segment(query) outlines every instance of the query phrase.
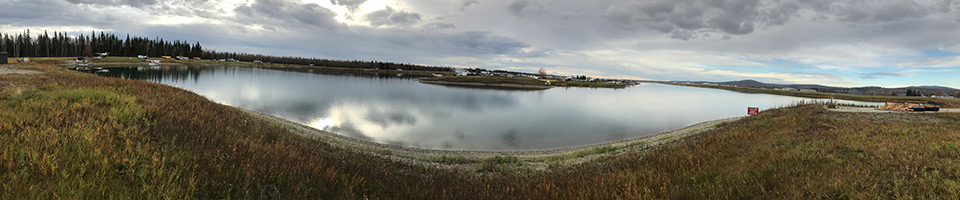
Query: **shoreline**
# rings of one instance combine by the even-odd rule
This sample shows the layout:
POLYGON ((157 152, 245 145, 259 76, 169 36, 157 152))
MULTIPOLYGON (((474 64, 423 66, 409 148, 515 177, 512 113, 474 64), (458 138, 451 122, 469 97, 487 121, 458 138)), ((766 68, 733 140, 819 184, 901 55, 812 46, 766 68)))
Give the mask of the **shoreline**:
POLYGON ((515 151, 438 150, 406 147, 363 140, 321 130, 302 124, 285 119, 258 112, 231 106, 257 118, 272 122, 286 129, 292 133, 319 142, 323 142, 340 149, 377 156, 406 163, 454 169, 464 169, 472 171, 488 159, 498 157, 512 157, 524 165, 533 166, 539 170, 548 170, 550 164, 572 165, 586 162, 627 152, 643 151, 672 143, 688 137, 712 130, 719 125, 736 121, 747 117, 733 117, 701 122, 674 130, 649 135, 602 143, 573 147, 541 150, 515 151))
POLYGON ((443 85, 452 86, 482 87, 494 88, 515 89, 540 90, 550 89, 554 86, 543 86, 527 85, 515 84, 501 83, 497 84, 477 83, 454 82, 440 81, 421 80, 423 79, 419 80, 419 82, 427 84, 443 85))

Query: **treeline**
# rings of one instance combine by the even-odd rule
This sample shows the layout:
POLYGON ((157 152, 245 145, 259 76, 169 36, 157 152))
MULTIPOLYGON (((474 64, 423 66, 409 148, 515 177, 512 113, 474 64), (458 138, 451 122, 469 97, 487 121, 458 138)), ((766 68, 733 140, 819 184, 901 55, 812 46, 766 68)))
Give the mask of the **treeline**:
POLYGON ((920 91, 916 91, 909 89, 907 89, 906 92, 906 96, 922 96, 922 93, 920 91))
POLYGON ((99 34, 92 32, 88 35, 71 36, 64 32, 43 33, 35 36, 28 30, 22 33, 12 34, 0 34, 0 51, 8 52, 10 57, 58 57, 93 56, 97 53, 104 53, 109 52, 111 56, 130 56, 145 55, 153 57, 166 56, 177 56, 202 57, 203 51, 199 41, 192 45, 184 40, 166 41, 160 38, 152 39, 144 37, 132 37, 128 35, 124 38, 108 33, 100 32, 99 34))
POLYGON ((447 67, 428 66, 412 64, 397 63, 373 61, 343 60, 338 60, 311 58, 271 56, 256 54, 229 52, 204 51, 203 59, 233 59, 241 61, 253 61, 257 60, 268 63, 292 64, 321 66, 346 68, 381 69, 425 70, 432 71, 451 71, 454 69, 447 67))
POLYGON ((27 30, 23 33, 11 34, 0 34, 0 51, 8 52, 9 57, 58 57, 93 56, 99 53, 110 52, 109 56, 119 56, 132 57, 140 55, 145 55, 150 57, 175 56, 198 57, 204 59, 233 59, 241 61, 252 61, 257 60, 270 63, 312 65, 318 66, 373 69, 373 68, 388 69, 447 71, 452 71, 453 68, 373 61, 362 61, 336 60, 312 58, 271 56, 256 54, 229 52, 220 52, 209 50, 204 50, 199 42, 193 44, 178 40, 171 41, 160 38, 153 39, 127 35, 123 39, 115 34, 100 32, 101 33, 92 32, 88 35, 71 36, 64 32, 45 33, 36 35, 27 30))

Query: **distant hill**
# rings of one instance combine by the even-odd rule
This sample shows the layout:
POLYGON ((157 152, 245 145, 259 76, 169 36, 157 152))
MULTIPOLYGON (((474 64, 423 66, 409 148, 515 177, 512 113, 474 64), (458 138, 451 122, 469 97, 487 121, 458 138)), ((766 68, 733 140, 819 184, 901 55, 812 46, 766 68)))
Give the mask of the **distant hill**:
POLYGON ((778 89, 792 89, 796 90, 805 89, 812 89, 821 92, 846 93, 851 94, 884 95, 899 94, 901 95, 906 94, 907 90, 917 91, 926 96, 935 95, 952 95, 956 93, 960 90, 955 88, 940 86, 915 86, 895 88, 887 88, 876 86, 854 87, 837 87, 814 84, 782 84, 764 83, 757 80, 746 80, 719 82, 697 81, 674 81, 672 82, 698 84, 712 84, 732 86, 757 88, 778 89))

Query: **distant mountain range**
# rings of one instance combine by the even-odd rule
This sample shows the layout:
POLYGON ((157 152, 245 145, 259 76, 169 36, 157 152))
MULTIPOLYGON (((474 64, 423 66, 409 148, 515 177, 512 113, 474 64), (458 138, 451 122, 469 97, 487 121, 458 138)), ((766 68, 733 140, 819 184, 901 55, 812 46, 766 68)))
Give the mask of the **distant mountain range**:
POLYGON ((891 91, 895 95, 905 95, 908 90, 916 91, 926 96, 939 96, 946 95, 948 96, 956 94, 960 89, 941 86, 915 86, 895 88, 885 88, 877 86, 855 87, 837 87, 814 84, 779 84, 765 83, 754 80, 741 80, 739 81, 716 82, 700 81, 672 81, 678 83, 701 84, 712 84, 732 86, 757 88, 778 89, 789 89, 793 90, 808 89, 812 89, 821 92, 876 95, 891 95, 891 91))

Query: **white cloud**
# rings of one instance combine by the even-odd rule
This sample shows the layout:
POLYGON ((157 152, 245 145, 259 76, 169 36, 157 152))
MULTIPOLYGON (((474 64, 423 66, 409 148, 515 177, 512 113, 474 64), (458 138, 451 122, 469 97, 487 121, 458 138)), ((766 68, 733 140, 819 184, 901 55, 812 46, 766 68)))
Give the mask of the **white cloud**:
MULTIPOLYGON (((953 57, 924 57, 927 50, 960 51, 960 4, 953 1, 917 0, 841 1, 819 0, 719 0, 715 1, 673 0, 632 1, 628 0, 556 1, 532 0, 332 0, 9 0, 0 2, 5 11, 0 14, 2 32, 20 32, 24 29, 77 32, 106 31, 200 41, 218 50, 343 59, 355 59, 497 68, 536 69, 543 67, 555 72, 614 77, 630 77, 673 80, 711 80, 751 78, 796 83, 862 84, 850 80, 871 73, 911 70, 935 70, 960 66, 960 59, 953 57)), ((863 84, 883 85, 884 76, 875 76, 863 84)), ((941 79, 924 79, 924 72, 900 78, 914 78, 918 82, 941 79)), ((916 85, 953 84, 942 81, 916 85)))

